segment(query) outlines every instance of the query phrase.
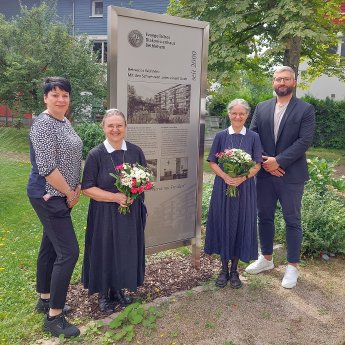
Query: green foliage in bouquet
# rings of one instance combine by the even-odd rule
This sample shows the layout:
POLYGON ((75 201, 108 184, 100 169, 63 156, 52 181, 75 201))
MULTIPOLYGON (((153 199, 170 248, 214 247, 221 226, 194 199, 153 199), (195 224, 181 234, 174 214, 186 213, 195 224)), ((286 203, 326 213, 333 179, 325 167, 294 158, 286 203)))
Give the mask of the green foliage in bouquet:
POLYGON ((118 209, 119 213, 124 215, 130 212, 130 208, 132 201, 136 199, 140 194, 153 188, 153 183, 154 177, 152 173, 148 168, 136 163, 134 164, 127 163, 123 163, 115 167, 115 173, 110 173, 110 175, 116 179, 114 184, 120 192, 124 193, 127 197, 126 206, 119 206, 118 209))
MULTIPOLYGON (((230 177, 234 177, 245 176, 248 174, 250 169, 255 166, 255 162, 253 162, 250 155, 244 151, 240 149, 232 148, 234 149, 227 149, 222 152, 215 154, 218 159, 218 163, 220 163, 223 165, 223 169, 230 177)), ((226 195, 230 197, 236 197, 238 193, 236 186, 228 186, 226 191, 226 195)))

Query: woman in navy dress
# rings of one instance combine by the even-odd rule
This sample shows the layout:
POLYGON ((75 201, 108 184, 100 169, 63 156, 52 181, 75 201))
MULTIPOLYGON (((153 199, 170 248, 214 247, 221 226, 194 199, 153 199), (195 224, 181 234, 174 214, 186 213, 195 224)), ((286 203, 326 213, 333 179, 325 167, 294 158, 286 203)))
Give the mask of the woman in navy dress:
POLYGON ((237 269, 239 260, 246 262, 258 258, 256 191, 254 177, 260 169, 262 160, 262 151, 260 139, 258 134, 244 127, 245 122, 251 109, 244 99, 235 99, 228 104, 228 115, 231 123, 230 127, 218 133, 214 140, 208 157, 209 165, 216 175, 209 209, 204 252, 208 254, 219 254, 222 262, 222 268, 215 284, 219 287, 225 287, 229 281, 232 288, 240 288, 242 284, 237 269), (247 176, 231 177, 222 170, 222 166, 218 165, 217 153, 232 148, 242 149, 252 156, 252 160, 257 163, 249 172, 247 176), (239 194, 235 197, 228 197, 225 192, 228 186, 236 186, 239 194), (229 272, 229 261, 231 261, 231 266, 229 272))
POLYGON ((143 194, 133 201, 130 206, 130 213, 123 215, 118 212, 119 205, 126 206, 127 197, 114 186, 115 180, 110 173, 115 171, 115 167, 124 163, 137 163, 146 167, 146 162, 143 152, 139 147, 124 140, 126 129, 126 121, 123 113, 115 109, 107 110, 102 122, 102 126, 107 140, 90 151, 86 160, 82 182, 83 194, 91 198, 89 208, 85 241, 85 250, 82 279, 84 287, 88 289, 90 294, 99 293, 99 309, 104 312, 112 312, 114 308, 114 301, 124 306, 131 303, 131 299, 123 293, 124 288, 134 291, 144 282, 145 264, 144 231, 146 216, 146 209, 143 202, 143 194))

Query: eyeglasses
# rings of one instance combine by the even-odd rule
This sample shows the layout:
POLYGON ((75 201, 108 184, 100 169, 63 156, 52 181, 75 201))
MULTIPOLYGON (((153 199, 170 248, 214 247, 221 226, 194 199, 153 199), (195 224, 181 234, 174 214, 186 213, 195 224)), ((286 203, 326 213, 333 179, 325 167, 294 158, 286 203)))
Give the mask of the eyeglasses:
POLYGON ((230 116, 234 117, 239 116, 242 118, 246 116, 248 114, 246 113, 234 113, 230 112, 230 116))
POLYGON ((292 79, 288 77, 282 77, 284 78, 279 77, 278 78, 274 78, 274 81, 278 83, 279 83, 283 82, 281 81, 288 82, 292 79))
POLYGON ((112 130, 115 129, 121 130, 122 129, 126 126, 122 125, 115 125, 111 124, 107 126, 106 127, 112 130))

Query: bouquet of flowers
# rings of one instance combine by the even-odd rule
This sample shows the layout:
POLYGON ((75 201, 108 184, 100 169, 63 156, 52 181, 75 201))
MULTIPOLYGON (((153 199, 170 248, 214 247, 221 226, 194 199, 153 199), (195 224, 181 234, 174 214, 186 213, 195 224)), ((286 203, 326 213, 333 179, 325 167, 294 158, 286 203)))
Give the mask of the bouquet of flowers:
MULTIPOLYGON (((224 172, 226 172, 230 177, 246 176, 251 168, 255 166, 255 162, 253 162, 250 155, 244 151, 240 149, 232 148, 234 149, 225 149, 224 152, 217 153, 216 156, 218 159, 218 163, 222 163, 224 168, 224 172)), ((238 192, 236 186, 228 186, 226 191, 226 195, 230 197, 236 197, 238 192)))
POLYGON ((120 214, 125 214, 130 213, 131 200, 136 198, 142 193, 146 190, 149 190, 153 188, 153 182, 154 178, 152 173, 147 168, 135 163, 135 164, 124 163, 115 167, 115 173, 110 173, 116 180, 115 185, 120 192, 124 193, 127 197, 127 201, 126 206, 119 206, 118 210, 120 214))

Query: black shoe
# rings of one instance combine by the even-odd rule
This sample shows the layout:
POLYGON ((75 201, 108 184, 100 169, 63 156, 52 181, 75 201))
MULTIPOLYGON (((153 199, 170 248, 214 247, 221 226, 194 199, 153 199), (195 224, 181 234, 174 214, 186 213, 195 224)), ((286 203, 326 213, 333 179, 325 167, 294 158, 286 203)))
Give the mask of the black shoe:
POLYGON ((222 288, 224 288, 226 286, 229 279, 229 272, 224 270, 221 270, 215 283, 216 286, 222 288))
POLYGON ((112 300, 113 298, 114 302, 120 303, 119 304, 124 307, 132 303, 133 299, 128 296, 126 296, 122 290, 111 290, 110 294, 112 295, 112 300))
POLYGON ((67 338, 80 335, 80 330, 75 326, 69 323, 65 318, 64 314, 62 312, 61 314, 57 316, 52 320, 48 320, 48 315, 45 316, 44 323, 44 330, 51 333, 53 336, 58 337, 62 335, 66 338, 67 338))
POLYGON ((229 280, 230 282, 230 286, 235 289, 240 288, 242 287, 242 283, 240 279, 239 278, 239 273, 236 271, 231 271, 229 280))
MULTIPOLYGON (((50 307, 49 306, 49 299, 45 300, 42 300, 40 297, 36 305, 36 311, 43 313, 48 313, 50 307)), ((68 314, 72 309, 69 305, 65 305, 63 309, 63 313, 66 314, 68 314)))
POLYGON ((101 294, 99 294, 99 298, 98 302, 99 308, 101 312, 111 313, 114 312, 114 307, 112 303, 110 301, 107 295, 101 294))

